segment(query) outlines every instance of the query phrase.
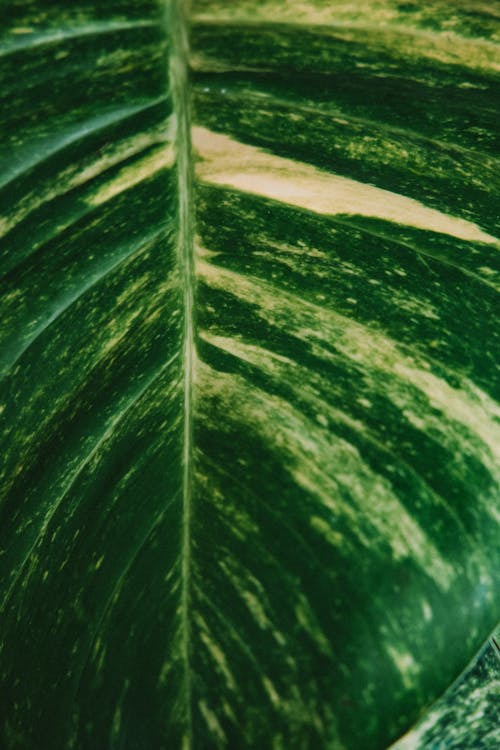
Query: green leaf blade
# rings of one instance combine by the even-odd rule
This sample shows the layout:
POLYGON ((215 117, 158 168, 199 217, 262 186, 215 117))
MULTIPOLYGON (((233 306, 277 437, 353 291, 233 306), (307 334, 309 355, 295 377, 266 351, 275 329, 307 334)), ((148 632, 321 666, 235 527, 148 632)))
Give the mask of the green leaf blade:
POLYGON ((496 454, 497 336, 492 323, 498 303, 494 281, 498 263, 497 184, 494 176, 496 127, 487 103, 496 87, 495 48, 458 37, 454 55, 439 25, 425 49, 419 29, 370 25, 365 16, 337 23, 334 12, 320 4, 274 3, 200 4, 192 29, 194 144, 197 155, 197 251, 199 356, 197 428, 200 534, 220 540, 210 558, 201 549, 199 609, 206 612, 196 631, 200 649, 219 675, 218 698, 199 709, 200 731, 212 732, 214 746, 339 747, 386 747, 455 677, 495 625, 498 471, 496 454), (232 684, 240 714, 232 715, 225 703, 232 684), (333 17, 320 24, 314 13, 333 17), (440 119, 445 95, 451 102, 440 119), (255 703, 267 707, 256 717, 255 703), (237 631, 229 639, 223 627, 237 631))
POLYGON ((10 106, 3 109, 2 266, 2 392, 1 619, 2 747, 87 747, 115 745, 125 732, 130 741, 158 748, 168 734, 174 746, 179 745, 186 725, 179 654, 179 571, 182 539, 183 305, 177 253, 177 187, 165 31, 157 3, 117 4, 104 12, 84 2, 65 19, 59 4, 47 4, 41 12, 27 5, 10 19, 13 29, 2 59, 3 90, 13 92, 10 106), (170 706, 166 719, 138 722, 145 705, 170 706))
POLYGON ((1 745, 10 750, 37 748, 295 748, 382 749, 404 732, 461 671, 498 620, 498 333, 493 323, 498 304, 497 19, 492 9, 437 0, 427 5, 374 0, 358 11, 352 3, 240 2, 196 1, 191 18, 191 82, 187 80, 186 20, 182 3, 116 0, 101 7, 84 0, 69 9, 47 2, 10 2, 0 48, 0 79, 9 104, 0 114, 1 403, 0 598, 1 745))

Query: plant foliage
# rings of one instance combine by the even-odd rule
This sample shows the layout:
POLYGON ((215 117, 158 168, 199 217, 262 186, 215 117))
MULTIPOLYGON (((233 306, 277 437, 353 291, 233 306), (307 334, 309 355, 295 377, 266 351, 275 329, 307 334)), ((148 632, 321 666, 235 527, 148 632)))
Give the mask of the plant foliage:
POLYGON ((382 749, 402 734, 466 666, 500 618, 498 342, 498 163, 500 5, 469 0, 326 2, 319 0, 196 0, 190 8, 174 0, 5 0, 0 45, 1 496, 0 503, 0 746, 6 750, 49 750, 382 749))

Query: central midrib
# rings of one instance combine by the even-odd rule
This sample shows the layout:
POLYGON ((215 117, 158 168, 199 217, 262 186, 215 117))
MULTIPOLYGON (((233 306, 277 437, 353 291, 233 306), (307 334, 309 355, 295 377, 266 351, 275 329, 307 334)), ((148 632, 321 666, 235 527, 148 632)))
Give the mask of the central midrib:
POLYGON ((184 321, 182 358, 184 369, 183 385, 184 399, 182 536, 181 547, 181 641, 184 681, 183 689, 186 706, 186 729, 182 745, 183 750, 189 750, 192 746, 192 720, 190 620, 189 614, 190 604, 191 523, 192 471, 193 445, 192 437, 193 427, 192 391, 194 356, 194 233, 192 187, 191 133, 188 76, 188 42, 187 3, 183 0, 166 0, 167 23, 170 41, 169 76, 176 125, 175 145, 178 182, 178 259, 183 298, 184 321))

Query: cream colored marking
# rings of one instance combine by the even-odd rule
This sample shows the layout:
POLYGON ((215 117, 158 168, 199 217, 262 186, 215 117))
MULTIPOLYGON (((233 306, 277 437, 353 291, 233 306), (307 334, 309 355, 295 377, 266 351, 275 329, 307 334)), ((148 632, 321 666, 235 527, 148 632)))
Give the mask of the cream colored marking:
MULTIPOLYGON (((498 45, 486 40, 468 39, 452 32, 436 33, 415 29, 410 31, 402 26, 394 26, 390 29, 382 29, 364 24, 346 24, 336 23, 331 25, 331 32, 335 39, 342 39, 384 53, 407 60, 413 59, 422 62, 427 60, 447 65, 458 65, 474 72, 500 72, 500 51, 498 45)), ((207 68, 221 72, 234 69, 234 65, 229 65, 204 55, 202 50, 192 55, 192 65, 195 70, 207 68)), ((413 72, 411 80, 420 81, 428 80, 428 73, 421 76, 413 72)), ((471 89, 485 87, 480 84, 468 84, 471 89)), ((367 62, 364 67, 374 67, 367 62)), ((289 25, 300 25, 292 21, 289 25)), ((462 83, 461 88, 468 87, 462 83)), ((360 62, 357 67, 362 67, 360 62)))
POLYGON ((200 631, 200 637, 207 649, 225 677, 228 688, 234 691, 236 690, 236 683, 227 663, 226 657, 220 646, 211 639, 207 628, 200 631))
MULTIPOLYGON (((460 27, 461 11, 447 13, 445 22, 440 29, 430 31, 427 24, 429 15, 425 7, 415 8, 410 17, 398 9, 397 3, 386 0, 365 0, 361 3, 348 2, 322 3, 293 0, 240 0, 236 2, 211 3, 207 12, 194 12, 194 19, 199 22, 218 23, 236 21, 241 24, 263 24, 276 21, 305 28, 316 27, 330 27, 336 38, 353 39, 361 42, 363 37, 367 46, 377 47, 399 55, 404 58, 415 57, 433 60, 449 65, 460 65, 470 69, 483 69, 496 71, 500 69, 500 53, 497 43, 499 35, 492 32, 490 40, 484 33, 482 38, 469 38, 463 35, 460 27)), ((470 5, 471 9, 477 9, 477 2, 470 5)), ((436 15, 434 20, 438 23, 442 20, 436 15)))
MULTIPOLYGON (((448 419, 461 423, 486 445, 500 468, 500 408, 495 401, 465 378, 460 389, 454 388, 443 379, 429 372, 427 363, 400 350, 395 341, 375 329, 364 326, 346 317, 285 292, 261 280, 246 277, 223 268, 215 267, 199 258, 197 263, 198 273, 211 286, 223 289, 258 306, 272 323, 282 326, 284 320, 288 330, 311 343, 315 341, 320 345, 325 340, 335 342, 336 349, 345 356, 355 361, 369 364, 370 370, 377 369, 397 375, 409 384, 424 392, 432 405, 438 408, 448 419)), ((229 339, 233 348, 241 350, 242 345, 234 339, 229 339)), ((251 358, 252 349, 246 345, 246 357, 251 358)), ((323 350, 323 357, 328 354, 323 350)))
POLYGON ((318 516, 312 516, 310 519, 310 523, 313 528, 320 533, 331 546, 341 548, 345 543, 344 537, 340 532, 336 531, 333 525, 328 523, 326 520, 318 516))
MULTIPOLYGON (((500 409, 497 403, 467 379, 461 379, 460 388, 453 388, 443 379, 428 371, 428 362, 401 350, 393 340, 374 328, 362 325, 346 317, 285 292, 264 281, 241 275, 220 267, 215 267, 199 258, 197 264, 199 276, 215 288, 220 288, 258 306, 264 319, 287 330, 310 344, 320 356, 329 359, 336 356, 323 348, 324 341, 334 342, 338 353, 367 367, 367 378, 374 369, 397 376, 404 382, 401 390, 391 387, 391 398, 420 429, 440 431, 443 440, 448 427, 439 414, 435 415, 427 408, 424 413, 404 383, 425 394, 431 406, 439 410, 448 420, 462 424, 470 434, 458 437, 453 429, 452 439, 463 441, 462 451, 479 454, 483 462, 500 482, 500 409), (477 443, 477 439, 483 443, 483 450, 477 443)), ((232 338, 232 347, 241 350, 242 345, 232 338)), ((252 357, 252 349, 245 346, 246 358, 252 357)), ((486 506, 490 508, 494 505, 490 502, 486 506)))
MULTIPOLYGON (((324 260, 328 260, 328 253, 321 251, 316 248, 306 246, 305 243, 299 240, 296 245, 292 245, 272 240, 264 234, 258 234, 255 241, 259 242, 268 249, 261 251, 254 252, 255 255, 280 261, 286 263, 295 268, 297 265, 294 266, 286 256, 296 256, 300 259, 307 257, 317 258, 324 260), (270 251, 277 251, 272 253, 270 251)), ((206 257, 209 257, 209 252, 206 257)))
MULTIPOLYGON (((32 211, 50 200, 86 183, 102 174, 110 168, 138 154, 143 150, 157 144, 168 143, 171 137, 172 117, 166 125, 155 131, 127 139, 121 143, 118 148, 112 146, 100 157, 82 169, 78 169, 73 165, 57 175, 57 179, 44 190, 30 193, 16 206, 15 212, 4 216, 0 216, 0 238, 20 222, 32 211)), ((69 224, 60 223, 57 230, 61 231, 69 224)))
MULTIPOLYGON (((500 406, 493 400, 471 383, 467 383, 465 388, 458 389, 451 386, 444 380, 416 366, 416 364, 401 358, 399 362, 394 362, 393 372, 410 382, 427 396, 431 405, 438 409, 451 420, 461 423, 481 440, 488 448, 494 460, 493 471, 495 463, 500 470, 500 406)), ((427 414, 424 420, 428 429, 432 423, 427 414)))
POLYGON ((280 697, 277 692, 274 685, 269 678, 265 675, 263 675, 262 678, 263 685, 267 694, 270 698, 271 702, 275 708, 279 707, 281 702, 280 697))
POLYGON ((159 131, 154 131, 151 133, 147 133, 127 139, 121 144, 119 149, 114 149, 107 153, 84 169, 76 173, 71 185, 74 186, 80 185, 104 172, 108 169, 152 146, 156 144, 171 144, 175 136, 175 122, 173 117, 170 117, 165 127, 163 128, 165 132, 159 131))
POLYGON ((410 297, 406 291, 399 291, 391 287, 390 292, 391 300, 393 304, 401 309, 406 311, 411 314, 434 320, 439 320, 439 313, 435 306, 426 300, 410 297))
POLYGON ((354 430, 360 432, 364 431, 365 426, 362 422, 351 417, 345 412, 328 405, 319 397, 319 393, 328 386, 322 378, 302 367, 295 361, 262 347, 244 342, 239 339, 215 335, 203 329, 200 333, 200 338, 242 360, 257 367, 268 376, 279 382, 287 383, 303 400, 311 404, 317 412, 316 420, 321 427, 327 428, 331 420, 342 422, 354 430))
MULTIPOLYGON (((378 332, 285 293, 267 284, 199 261, 200 276, 210 283, 261 307, 261 316, 273 325, 280 326, 307 342, 319 357, 337 360, 339 355, 350 358, 366 368, 366 380, 376 389, 386 393, 411 421, 421 414, 422 423, 419 428, 437 435, 449 449, 459 456, 476 455, 500 482, 500 461, 491 453, 500 449, 500 430, 493 419, 498 406, 465 379, 459 389, 453 389, 443 380, 434 376, 438 391, 442 390, 439 406, 433 398, 432 388, 421 389, 420 374, 428 388, 426 361, 421 362, 399 351, 394 342, 378 332), (380 379, 380 371, 394 376, 396 363, 406 363, 412 370, 386 381, 380 379), (325 340, 335 341, 338 355, 322 346, 325 340), (466 429, 460 432, 453 422, 461 422, 466 429), (429 399, 426 407, 421 397, 422 389, 429 399)), ((344 484, 356 494, 367 496, 366 487, 361 480, 364 475, 359 467, 347 468, 351 459, 348 454, 337 458, 333 474, 327 468, 334 458, 332 446, 320 447, 324 439, 309 422, 303 420, 292 429, 296 436, 290 448, 291 454, 301 456, 293 470, 294 479, 308 492, 317 496, 336 514, 341 506, 342 512, 356 523, 356 509, 339 503, 338 484, 344 484), (361 481, 360 488, 353 486, 352 475, 361 481), (338 466, 345 466, 345 472, 338 472, 338 466)), ((391 507, 393 498, 387 488, 370 488, 369 493, 374 504, 374 514, 371 520, 381 534, 390 536, 395 559, 406 557, 408 550, 430 568, 442 587, 449 585, 451 570, 435 550, 429 549, 422 531, 406 513, 398 501, 391 507), (397 529, 391 527, 391 518, 398 518, 397 529)), ((298 364, 283 362, 268 351, 236 339, 218 337, 202 332, 203 338, 260 368, 269 375, 292 385, 297 379, 301 382, 300 397, 310 400, 309 389, 302 384, 310 382, 313 390, 317 386, 298 364)), ((491 493, 477 499, 495 524, 495 504, 491 502, 491 493)), ((369 544, 358 528, 358 537, 363 545, 369 544)), ((448 512, 455 516, 453 509, 447 506, 448 512)), ((326 416, 331 411, 324 405, 326 416)), ((457 517, 458 528, 463 524, 457 517)), ((454 468, 460 472, 458 463, 454 468)))
POLYGON ((422 602, 422 606, 423 616, 425 621, 428 622, 433 619, 433 614, 432 609, 430 605, 427 600, 423 600, 422 602))
MULTIPOLYGON (((333 4, 329 3, 307 2, 303 0, 234 0, 230 4, 224 0, 220 2, 210 2, 207 10, 196 11, 196 5, 193 11, 193 20, 210 22, 236 19, 241 22, 248 21, 274 21, 278 19, 283 22, 296 22, 304 24, 319 24, 332 23, 335 19, 348 20, 353 20, 360 15, 360 9, 350 0, 340 0, 333 4)), ((370 14, 370 18, 379 22, 390 20, 395 14, 388 8, 384 10, 385 3, 374 0, 364 0, 363 11, 370 14)))
POLYGON ((199 700, 198 705, 201 713, 204 718, 208 728, 217 739, 218 743, 214 742, 214 745, 223 747, 227 746, 227 740, 224 732, 214 712, 209 708, 204 700, 199 700))
POLYGON ((124 167, 114 179, 92 195, 87 198, 87 203, 93 206, 99 206, 117 195, 135 186, 162 169, 172 166, 174 162, 174 150, 173 145, 169 144, 160 148, 152 154, 149 154, 142 159, 132 165, 124 167))
POLYGON ((258 598, 250 591, 246 590, 241 593, 241 596, 244 600, 255 621, 256 621, 261 629, 269 629, 272 627, 272 623, 267 616, 267 615, 258 598))
POLYGON ((324 655, 330 658, 334 655, 329 641, 319 624, 315 614, 306 596, 302 593, 298 593, 296 605, 294 609, 295 615, 299 624, 311 637, 324 655))
POLYGON ((425 230, 446 234, 462 240, 500 244, 500 240, 486 233, 476 224, 427 207, 418 201, 378 187, 326 172, 308 164, 277 156, 254 146, 247 145, 201 127, 195 127, 193 131, 193 146, 202 159, 197 165, 197 176, 202 182, 225 186, 309 210, 322 215, 359 215, 377 218, 425 230))
POLYGON ((414 658, 412 654, 407 651, 401 651, 392 643, 390 644, 386 644, 386 649, 397 669, 400 674, 404 687, 408 690, 414 688, 421 670, 419 663, 414 658))
MULTIPOLYGON (((255 426, 255 414, 259 415, 258 425, 260 435, 271 445, 278 449, 291 475, 297 484, 332 513, 332 519, 341 516, 348 520, 355 536, 363 547, 369 549, 373 541, 365 532, 372 529, 389 544, 395 559, 414 558, 430 574, 442 589, 448 588, 456 573, 395 495, 389 482, 373 472, 355 447, 336 435, 331 435, 316 425, 287 401, 249 386, 241 376, 213 372, 207 365, 200 363, 200 390, 207 395, 213 390, 222 399, 228 412, 236 410, 241 421, 255 426)), ((261 627, 266 627, 265 613, 256 608, 258 603, 244 591, 242 595, 254 617, 261 627)))
MULTIPOLYGON (((337 0, 333 3, 322 0, 234 0, 230 3, 225 0, 213 0, 209 3, 204 3, 206 10, 197 10, 196 3, 191 16, 196 21, 222 21, 236 18, 240 21, 274 21, 279 20, 283 22, 296 21, 301 23, 322 24, 330 22, 353 23, 367 18, 374 24, 403 22, 407 26, 411 23, 416 24, 426 7, 415 5, 411 16, 401 11, 400 7, 401 3, 397 0, 365 0, 361 3, 350 0, 337 0)), ((470 10, 478 10, 479 0, 471 0, 467 3, 462 0, 461 6, 457 11, 470 10)), ((454 22, 452 13, 446 13, 446 27, 450 28, 450 21, 454 22)), ((485 1, 483 11, 488 5, 485 1)))

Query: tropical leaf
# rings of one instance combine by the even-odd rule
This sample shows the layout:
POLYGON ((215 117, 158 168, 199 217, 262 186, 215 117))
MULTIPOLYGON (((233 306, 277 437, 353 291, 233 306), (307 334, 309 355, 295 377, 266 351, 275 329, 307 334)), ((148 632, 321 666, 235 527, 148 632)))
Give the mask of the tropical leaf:
POLYGON ((7 750, 215 748, 383 748, 402 734, 460 673, 500 618, 498 359, 498 200, 499 4, 467 0, 330 2, 287 0, 195 0, 188 25, 184 3, 153 0, 6 1, 0 46, 1 351, 0 658, 1 746, 7 750))

